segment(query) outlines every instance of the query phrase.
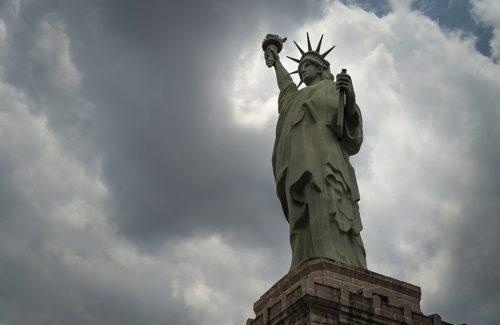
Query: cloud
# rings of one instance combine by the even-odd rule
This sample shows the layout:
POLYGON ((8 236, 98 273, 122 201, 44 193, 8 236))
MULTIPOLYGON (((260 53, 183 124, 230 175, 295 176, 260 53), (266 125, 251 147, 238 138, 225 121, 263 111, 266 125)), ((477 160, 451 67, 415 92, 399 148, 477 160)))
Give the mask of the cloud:
MULTIPOLYGON (((358 100, 365 114, 366 144, 368 159, 360 161, 361 205, 365 226, 365 241, 368 248, 368 262, 376 270, 415 282, 423 287, 424 311, 434 312, 429 306, 438 306, 444 318, 456 322, 472 319, 466 300, 453 300, 459 281, 455 276, 465 273, 472 278, 464 252, 471 249, 476 255, 482 250, 481 245, 471 245, 466 241, 471 234, 471 223, 486 223, 489 229, 498 229, 498 224, 491 216, 494 210, 486 209, 482 197, 488 194, 475 186, 498 183, 498 173, 491 168, 481 168, 484 159, 488 165, 498 161, 498 151, 494 145, 485 145, 499 129, 488 121, 498 121, 498 90, 500 86, 498 65, 476 52, 473 41, 460 33, 444 32, 429 19, 403 7, 395 7, 392 13, 379 20, 365 13, 334 4, 331 13, 333 17, 318 25, 317 30, 332 30, 337 32, 331 36, 339 42, 359 39, 354 46, 355 51, 344 59, 342 49, 337 52, 337 60, 347 62, 352 65, 358 100), (437 302, 451 299, 449 306, 437 302)), ((479 272, 485 277, 493 276, 486 267, 479 272)), ((496 243, 495 236, 487 234, 487 242, 496 243)))
POLYGON ((262 130, 262 128, 270 129, 276 122, 278 96, 276 93, 276 82, 270 76, 275 75, 271 68, 269 71, 263 71, 263 50, 259 51, 255 49, 255 45, 262 41, 262 37, 256 33, 257 38, 245 46, 245 50, 241 51, 237 62, 231 90, 229 94, 232 102, 233 118, 236 123, 242 126, 257 128, 262 130))
POLYGON ((273 258, 269 249, 257 249, 250 247, 231 247, 228 241, 219 235, 214 235, 207 237, 199 237, 181 241, 176 245, 174 257, 176 272, 173 277, 174 295, 187 305, 201 324, 235 324, 243 322, 245 315, 249 317, 253 314, 251 302, 267 290, 272 283, 276 271, 276 267, 267 262, 273 258))
MULTIPOLYGON (((246 133, 237 133, 230 123, 222 123, 222 139, 206 125, 218 99, 206 100, 208 94, 202 86, 204 66, 200 66, 204 59, 214 59, 219 53, 209 54, 203 58, 185 56, 189 70, 177 69, 179 56, 158 57, 166 52, 165 43, 156 44, 157 37, 145 42, 142 50, 136 52, 136 38, 120 38, 121 32, 111 27, 115 23, 121 26, 126 22, 101 19, 99 15, 110 14, 90 3, 88 8, 66 7, 55 10, 45 6, 26 5, 13 12, 4 11, 2 34, 2 170, 2 198, 5 202, 2 215, 1 283, 7 283, 0 299, 1 321, 8 323, 153 323, 200 324, 203 316, 210 325, 222 314, 214 314, 203 303, 203 297, 218 297, 219 307, 232 301, 234 295, 222 292, 227 285, 214 275, 225 274, 224 268, 212 266, 214 276, 207 277, 194 252, 185 248, 197 243, 204 249, 213 249, 214 259, 221 248, 234 260, 235 277, 226 281, 256 285, 252 291, 245 286, 235 287, 235 293, 244 298, 231 316, 240 318, 251 311, 250 300, 271 283, 278 266, 267 267, 262 257, 270 254, 265 242, 275 242, 274 232, 259 230, 265 240, 257 241, 251 234, 258 226, 254 220, 266 225, 279 204, 259 190, 263 187, 258 180, 240 182, 241 177, 247 178, 261 168, 248 148, 258 143, 246 133), (84 28, 78 28, 79 16, 92 21, 84 28), (186 277, 195 268, 203 279, 186 277), (251 240, 259 247, 251 249, 245 248, 251 240), (153 55, 155 64, 142 58, 153 55), (189 87, 197 96, 185 92, 185 85, 189 87), (172 77, 184 86, 172 84, 172 77), (115 58, 120 49, 128 51, 115 58), (18 24, 17 16, 28 24, 18 24), (223 240, 216 233, 226 233, 223 240)), ((271 173, 268 158, 261 163, 271 173)), ((273 223, 284 222, 278 214, 273 223)), ((281 241, 286 244, 286 228, 281 241)), ((211 256, 209 251, 203 251, 203 256, 211 256)), ((272 179, 267 187, 272 190, 272 179)))
MULTIPOLYGON (((411 11, 411 3, 392 2, 392 10, 378 8, 375 13, 336 1, 306 4, 302 2, 211 2, 195 3, 166 2, 150 7, 130 1, 118 3, 93 1, 67 3, 6 1, 0 4, 0 281, 0 322, 7 324, 60 323, 173 324, 237 324, 252 316, 252 303, 289 269, 288 229, 275 194, 270 161, 276 116, 276 88, 273 71, 265 66, 260 45, 263 36, 270 32, 289 37, 281 56, 296 55, 291 39, 304 45, 307 30, 315 43, 324 34, 323 46, 337 44, 329 59, 335 72, 345 67, 353 78, 358 102, 363 112, 366 138, 361 152, 353 158, 360 184, 363 233, 370 269, 422 286, 424 312, 441 314, 446 321, 493 324, 500 318, 496 308, 500 292, 496 278, 498 241, 496 237, 499 151, 495 142, 499 135, 499 69, 496 63, 476 51, 473 37, 459 31, 445 31, 423 14, 411 11)), ((477 1, 474 7, 480 20, 493 25, 493 2, 477 1)), ((296 69, 295 63, 284 61, 290 72, 296 69)))
POLYGON ((106 221, 105 203, 109 192, 100 179, 99 171, 84 165, 65 149, 49 127, 45 117, 32 115, 27 98, 23 93, 2 82, 0 86, 0 97, 2 101, 2 110, 0 114, 0 157, 0 190, 2 203, 0 213, 0 257, 2 261, 0 271, 1 290, 0 295, 0 321, 6 324, 61 324, 116 323, 127 324, 168 322, 191 324, 196 322, 181 315, 184 306, 172 296, 171 269, 167 259, 160 259, 138 254, 133 246, 117 239, 106 221))
POLYGON ((472 12, 476 20, 488 26, 493 27, 493 36, 490 42, 491 53, 493 58, 497 60, 500 58, 500 6, 497 1, 487 0, 472 0, 472 12))
MULTIPOLYGON (((443 31, 437 24, 421 14, 410 11, 409 3, 393 5, 393 11, 384 17, 379 17, 362 9, 333 2, 323 18, 315 23, 309 24, 288 37, 304 44, 306 31, 318 38, 320 34, 325 33, 324 41, 337 44, 332 60, 333 70, 346 67, 353 77, 358 101, 363 111, 365 128, 365 144, 359 156, 354 158, 360 184, 362 217, 365 227, 364 236, 370 269, 423 286, 423 307, 429 313, 440 312, 445 319, 457 322, 475 320, 479 313, 473 314, 467 299, 454 299, 458 285, 465 278, 474 278, 469 260, 474 256, 475 263, 497 263, 492 254, 480 253, 487 242, 496 247, 496 235, 484 231, 477 239, 482 243, 470 244, 472 224, 483 223, 488 225, 488 229, 498 229, 499 223, 492 217, 498 207, 489 193, 497 193, 498 174, 492 167, 498 160, 498 149, 488 141, 497 137, 498 108, 499 66, 478 53, 474 47, 474 39, 459 31, 443 31), (485 205, 484 196, 489 198, 485 205)), ((481 286, 476 292, 490 292, 481 283, 468 280, 472 287, 481 286)), ((494 274, 487 268, 476 270, 492 281, 494 274)), ((495 300, 498 286, 487 297, 495 300)), ((477 303, 480 311, 490 303, 477 303)), ((491 314, 490 321, 499 316, 491 314)))

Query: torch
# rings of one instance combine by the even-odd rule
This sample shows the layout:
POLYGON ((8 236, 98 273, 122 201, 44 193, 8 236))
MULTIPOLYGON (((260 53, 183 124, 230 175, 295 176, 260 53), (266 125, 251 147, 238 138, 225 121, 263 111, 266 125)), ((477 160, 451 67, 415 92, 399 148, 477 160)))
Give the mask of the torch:
POLYGON ((265 53, 266 65, 271 68, 274 64, 274 59, 272 55, 269 51, 272 47, 273 48, 277 51, 278 54, 282 49, 283 47, 283 43, 287 40, 286 36, 285 38, 281 38, 280 36, 273 34, 267 34, 262 43, 262 48, 265 53))

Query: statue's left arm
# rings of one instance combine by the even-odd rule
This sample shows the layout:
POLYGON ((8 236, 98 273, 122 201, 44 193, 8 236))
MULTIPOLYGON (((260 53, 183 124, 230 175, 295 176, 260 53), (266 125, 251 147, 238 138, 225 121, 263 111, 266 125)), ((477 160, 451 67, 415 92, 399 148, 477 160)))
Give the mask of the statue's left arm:
POLYGON ((344 133, 340 143, 348 155, 353 155, 359 152, 363 139, 362 118, 360 109, 356 102, 355 94, 351 78, 347 73, 342 73, 337 75, 336 88, 344 91, 346 95, 346 99, 344 121, 344 133))

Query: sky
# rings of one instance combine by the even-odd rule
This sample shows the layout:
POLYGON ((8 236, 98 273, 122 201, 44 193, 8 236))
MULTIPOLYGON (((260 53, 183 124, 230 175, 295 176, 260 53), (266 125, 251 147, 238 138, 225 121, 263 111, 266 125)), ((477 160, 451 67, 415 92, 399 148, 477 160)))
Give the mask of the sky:
POLYGON ((0 324, 157 324, 196 325, 241 324, 253 317, 252 304, 289 270, 291 259, 287 225, 275 192, 271 158, 277 114, 277 88, 274 72, 266 67, 260 42, 268 32, 288 37, 281 54, 286 69, 295 70, 297 65, 284 56, 299 56, 292 39, 304 46, 308 31, 314 45, 324 33, 323 46, 337 45, 329 56, 333 74, 345 67, 351 76, 364 123, 364 142, 360 152, 350 159, 357 173, 361 196, 360 207, 368 269, 422 287, 422 312, 439 315, 449 323, 500 324, 500 235, 500 145, 500 4, 497 0, 279 1, 198 1, 0 0, 0 324))

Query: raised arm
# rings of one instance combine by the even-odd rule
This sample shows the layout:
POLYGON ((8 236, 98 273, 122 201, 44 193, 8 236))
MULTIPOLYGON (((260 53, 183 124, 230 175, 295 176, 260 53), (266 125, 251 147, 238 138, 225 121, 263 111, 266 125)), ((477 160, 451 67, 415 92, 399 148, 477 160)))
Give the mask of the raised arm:
POLYGON ((274 48, 270 48, 269 52, 272 54, 274 61, 274 65, 278 86, 281 92, 283 89, 291 84, 295 85, 292 78, 291 77, 280 61, 278 52, 274 48))

